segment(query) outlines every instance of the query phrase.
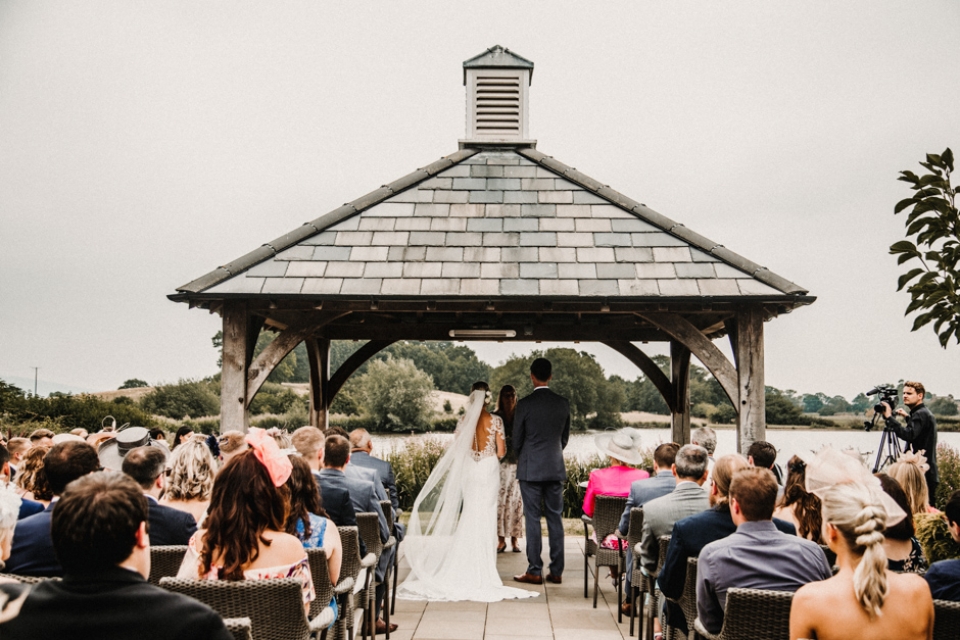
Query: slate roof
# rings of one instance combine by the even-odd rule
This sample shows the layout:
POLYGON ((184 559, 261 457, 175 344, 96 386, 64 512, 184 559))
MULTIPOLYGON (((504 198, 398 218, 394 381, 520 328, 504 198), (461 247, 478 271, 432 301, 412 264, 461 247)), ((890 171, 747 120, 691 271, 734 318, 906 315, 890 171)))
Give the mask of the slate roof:
POLYGON ((256 296, 389 297, 479 297, 490 298, 539 297, 709 300, 713 299, 792 300, 790 307, 811 302, 807 291, 529 146, 493 146, 486 148, 466 148, 340 208, 184 286, 170 298, 176 300, 256 296))

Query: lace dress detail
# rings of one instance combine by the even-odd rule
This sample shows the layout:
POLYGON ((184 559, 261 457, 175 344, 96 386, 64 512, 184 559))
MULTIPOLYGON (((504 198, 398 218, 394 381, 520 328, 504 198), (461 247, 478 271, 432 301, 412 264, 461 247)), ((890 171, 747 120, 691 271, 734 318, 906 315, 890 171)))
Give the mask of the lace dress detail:
POLYGON ((479 462, 485 458, 492 456, 497 456, 497 434, 503 435, 504 431, 502 419, 498 416, 491 414, 491 422, 484 446, 480 449, 478 438, 479 424, 474 436, 474 446, 471 452, 472 457, 474 461, 479 462))

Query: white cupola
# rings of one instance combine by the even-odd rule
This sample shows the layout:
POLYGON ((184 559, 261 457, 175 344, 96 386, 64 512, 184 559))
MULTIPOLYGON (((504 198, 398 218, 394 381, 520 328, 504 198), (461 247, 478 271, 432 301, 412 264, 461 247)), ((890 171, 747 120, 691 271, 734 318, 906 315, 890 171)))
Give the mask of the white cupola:
POLYGON ((467 100, 467 142, 491 144, 502 143, 514 144, 521 143, 532 144, 528 137, 528 97, 534 63, 500 46, 496 45, 463 63, 467 100))

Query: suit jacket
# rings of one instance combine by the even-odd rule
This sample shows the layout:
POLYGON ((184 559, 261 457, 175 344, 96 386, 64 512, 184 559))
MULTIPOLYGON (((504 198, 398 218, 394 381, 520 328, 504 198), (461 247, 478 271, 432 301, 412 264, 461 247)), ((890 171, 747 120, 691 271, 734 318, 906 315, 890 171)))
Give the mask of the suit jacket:
POLYGON ((381 484, 386 490, 394 510, 397 511, 400 509, 396 484, 395 476, 392 466, 389 462, 372 456, 368 453, 364 451, 356 451, 351 454, 350 463, 358 466, 375 470, 379 477, 381 484))
POLYGON ((513 430, 513 445, 518 457, 516 476, 518 480, 535 482, 564 481, 567 476, 562 452, 570 437, 570 409, 568 400, 545 387, 540 387, 518 402, 515 412, 513 430))
POLYGON ((155 546, 178 545, 186 545, 190 538, 197 531, 197 523, 193 516, 189 513, 160 504, 151 496, 147 496, 150 544, 155 546))
POLYGON ((41 512, 46 508, 42 503, 26 499, 22 499, 18 515, 18 521, 35 514, 41 512))
POLYGON ((349 478, 362 479, 368 481, 373 484, 375 496, 378 501, 385 501, 390 499, 381 481, 377 470, 360 465, 354 465, 352 455, 350 461, 344 468, 344 474, 349 478))
MULTIPOLYGON (((227 631, 221 618, 213 609, 191 598, 151 585, 137 573, 120 567, 113 567, 94 576, 66 576, 62 582, 44 581, 32 586, 18 616, 0 626, 0 635, 6 640, 42 638, 120 640, 136 637, 140 640, 231 640, 233 636, 227 631)), ((19 595, 28 585, 5 585, 1 587, 6 593, 19 595)))
POLYGON ((51 535, 52 512, 56 504, 55 501, 43 511, 18 521, 15 527, 11 555, 6 563, 5 572, 31 576, 62 577, 63 571, 54 551, 51 535))
MULTIPOLYGON (((330 519, 338 526, 357 526, 355 510, 345 483, 332 476, 323 476, 321 472, 314 471, 313 475, 316 480, 321 497, 321 504, 330 519)), ((362 537, 359 541, 361 558, 367 553, 362 537)))
POLYGON ((373 482, 362 478, 349 476, 339 470, 326 468, 320 471, 321 481, 326 485, 338 486, 347 491, 355 512, 372 512, 377 513, 380 526, 380 537, 382 542, 386 542, 389 538, 389 533, 385 516, 377 498, 373 482))
POLYGON ((673 491, 676 486, 676 480, 671 471, 667 470, 661 470, 654 477, 642 480, 634 481, 631 485, 627 502, 618 527, 619 531, 624 535, 628 534, 630 514, 631 509, 635 507, 642 507, 645 503, 665 495, 673 491))
POLYGON ((641 558, 642 566, 650 576, 656 574, 659 557, 659 536, 671 535, 675 522, 688 516, 703 512, 710 507, 708 494, 702 487, 691 481, 679 481, 672 492, 643 504, 644 517, 641 541, 641 558))

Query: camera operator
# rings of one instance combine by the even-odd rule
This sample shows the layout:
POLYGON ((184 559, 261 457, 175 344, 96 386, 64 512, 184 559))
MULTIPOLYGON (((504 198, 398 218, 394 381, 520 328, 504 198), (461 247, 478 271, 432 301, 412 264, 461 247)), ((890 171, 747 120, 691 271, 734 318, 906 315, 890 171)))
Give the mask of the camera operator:
POLYGON ((903 387, 903 402, 910 410, 909 414, 901 408, 896 409, 896 415, 907 417, 907 425, 903 427, 893 414, 892 407, 886 402, 881 403, 884 409, 885 427, 910 444, 911 451, 918 452, 923 450, 929 464, 929 470, 925 473, 930 503, 934 504, 936 488, 939 480, 936 458, 937 436, 935 416, 923 405, 925 390, 921 383, 907 381, 903 387))

